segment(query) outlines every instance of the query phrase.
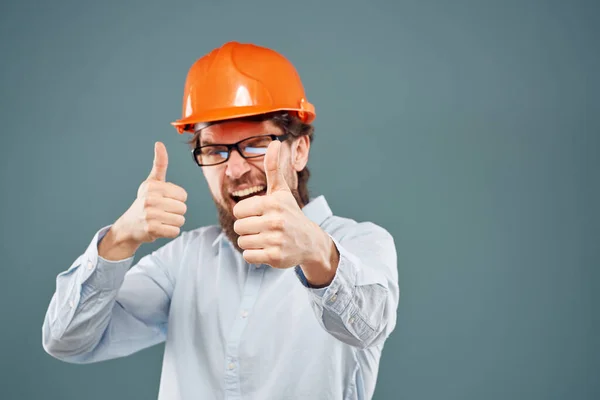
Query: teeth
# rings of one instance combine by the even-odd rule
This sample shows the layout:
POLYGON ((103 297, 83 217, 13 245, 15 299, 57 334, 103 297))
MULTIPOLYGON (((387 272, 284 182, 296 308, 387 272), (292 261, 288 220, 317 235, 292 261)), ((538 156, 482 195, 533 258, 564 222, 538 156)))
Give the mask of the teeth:
POLYGON ((232 195, 238 197, 242 197, 247 196, 251 194, 259 192, 263 190, 264 190, 264 186, 257 186, 233 192, 232 191, 232 195))

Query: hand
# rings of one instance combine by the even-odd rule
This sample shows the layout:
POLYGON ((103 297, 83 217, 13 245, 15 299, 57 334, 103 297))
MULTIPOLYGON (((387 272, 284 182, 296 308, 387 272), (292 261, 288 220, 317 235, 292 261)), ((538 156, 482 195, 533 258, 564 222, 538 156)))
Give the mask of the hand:
POLYGON ((152 169, 146 180, 139 186, 136 199, 130 207, 115 223, 111 229, 117 241, 131 243, 138 246, 145 242, 152 242, 159 238, 174 238, 178 236, 185 221, 184 215, 187 210, 186 204, 187 194, 183 188, 172 183, 166 182, 166 175, 168 163, 168 156, 166 148, 162 142, 156 142, 155 147, 155 155, 152 169))
POLYGON ((238 245, 243 251, 243 257, 247 262, 257 264, 267 264, 275 268, 288 268, 305 263, 313 257, 322 246, 324 238, 324 232, 304 215, 285 180, 279 157, 281 142, 274 141, 269 145, 264 161, 264 167, 267 180, 267 192, 265 196, 256 196, 240 201, 233 209, 234 215, 237 219, 234 224, 234 230, 239 234, 238 245))

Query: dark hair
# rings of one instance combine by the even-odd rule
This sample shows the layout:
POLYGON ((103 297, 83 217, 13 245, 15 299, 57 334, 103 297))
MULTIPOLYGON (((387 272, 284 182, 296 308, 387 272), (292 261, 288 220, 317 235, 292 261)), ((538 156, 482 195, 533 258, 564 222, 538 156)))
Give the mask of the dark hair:
MULTIPOLYGON (((239 118, 215 122, 215 123, 233 121, 261 122, 270 121, 276 126, 282 129, 283 133, 287 133, 294 138, 298 138, 302 136, 308 136, 311 144, 314 137, 314 125, 305 123, 301 120, 293 113, 285 111, 274 112, 239 118)), ((306 165, 305 168, 297 173, 298 183, 297 195, 302 205, 306 205, 309 201, 308 181, 311 173, 306 165)), ((199 145, 200 141, 200 137, 202 128, 193 134, 191 139, 187 142, 190 146, 195 147, 199 145)))

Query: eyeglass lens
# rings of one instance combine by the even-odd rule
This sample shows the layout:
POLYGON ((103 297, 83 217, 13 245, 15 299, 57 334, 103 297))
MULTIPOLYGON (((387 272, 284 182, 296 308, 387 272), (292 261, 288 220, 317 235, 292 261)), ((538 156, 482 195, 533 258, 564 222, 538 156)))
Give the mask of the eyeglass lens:
MULTIPOLYGON (((271 137, 265 136, 263 137, 259 137, 249 138, 239 143, 238 147, 241 151, 243 157, 250 158, 259 157, 265 154, 268 146, 272 140, 271 137)), ((210 146, 202 147, 197 154, 198 162, 203 165, 209 165, 223 163, 228 157, 228 150, 227 146, 221 145, 212 145, 210 146)))

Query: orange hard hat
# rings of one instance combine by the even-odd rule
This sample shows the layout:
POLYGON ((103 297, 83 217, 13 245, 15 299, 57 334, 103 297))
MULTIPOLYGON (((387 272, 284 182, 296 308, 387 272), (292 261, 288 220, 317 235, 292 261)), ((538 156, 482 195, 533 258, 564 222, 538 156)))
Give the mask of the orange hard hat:
POLYGON ((244 44, 236 42, 228 42, 197 60, 189 69, 185 83, 182 110, 182 118, 172 123, 179 133, 193 132, 195 124, 212 122, 285 110, 295 112, 304 123, 311 123, 316 116, 314 106, 306 100, 305 91, 298 73, 294 66, 284 56, 273 50, 252 44, 244 44))

